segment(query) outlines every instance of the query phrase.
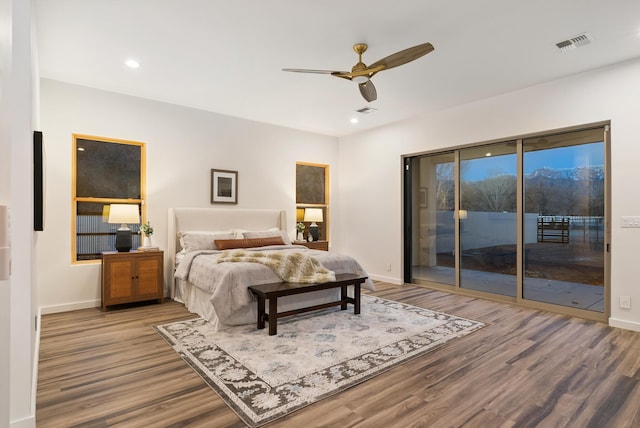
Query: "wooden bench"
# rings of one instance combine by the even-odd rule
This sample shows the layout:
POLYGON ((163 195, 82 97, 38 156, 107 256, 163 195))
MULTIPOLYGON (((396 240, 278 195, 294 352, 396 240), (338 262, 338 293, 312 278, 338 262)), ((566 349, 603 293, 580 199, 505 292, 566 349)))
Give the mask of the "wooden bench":
POLYGON ((336 282, 330 282, 314 284, 307 284, 282 282, 249 286, 249 290, 257 297, 258 312, 257 317, 257 328, 261 329, 265 328, 265 321, 269 322, 269 335, 277 335, 277 319, 283 317, 339 305, 341 306, 341 310, 346 310, 348 302, 354 305, 354 314, 360 314, 360 307, 361 285, 368 278, 354 274, 336 274, 336 282), (277 311, 277 299, 280 297, 306 293, 340 287, 341 289, 341 295, 340 300, 279 313, 277 311), (347 296, 347 288, 350 284, 354 286, 354 298, 347 296), (269 299, 269 312, 265 314, 265 300, 269 299))

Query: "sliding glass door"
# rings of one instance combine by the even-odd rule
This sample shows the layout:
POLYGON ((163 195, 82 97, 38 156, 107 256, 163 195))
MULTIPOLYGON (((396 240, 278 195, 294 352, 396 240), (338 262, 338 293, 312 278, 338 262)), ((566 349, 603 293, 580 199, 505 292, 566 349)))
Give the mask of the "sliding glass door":
POLYGON ((597 129, 533 138, 524 140, 523 149, 525 230, 524 257, 525 264, 523 297, 525 299, 599 312, 604 312, 605 260, 605 170, 604 166, 605 150, 603 129, 597 129))
POLYGON ((411 165, 413 181, 417 184, 413 187, 413 215, 412 228, 414 232, 412 243, 412 274, 417 282, 426 281, 451 285, 455 285, 455 234, 454 215, 455 197, 454 188, 455 178, 454 157, 453 153, 444 153, 438 155, 421 157, 413 159, 411 165))
POLYGON ((607 177, 608 128, 604 126, 530 137, 408 158, 405 164, 405 181, 409 182, 410 191, 405 192, 405 220, 409 225, 405 243, 405 281, 418 284, 433 285, 470 294, 491 296, 529 306, 553 309, 600 319, 607 315, 608 266, 607 177))
POLYGON ((516 181, 517 162, 515 142, 502 143, 460 150, 460 204, 459 215, 460 287, 468 289, 509 296, 516 296, 517 225, 516 198, 517 188, 516 181))

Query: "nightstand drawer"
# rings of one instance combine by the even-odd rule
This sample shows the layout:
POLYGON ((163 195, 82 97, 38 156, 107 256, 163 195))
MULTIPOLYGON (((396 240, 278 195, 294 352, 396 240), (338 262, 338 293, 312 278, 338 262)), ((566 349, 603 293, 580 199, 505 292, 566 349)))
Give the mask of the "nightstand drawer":
POLYGON ((296 241, 292 243, 295 245, 302 245, 310 249, 328 251, 329 247, 329 245, 328 241, 325 241, 322 240, 318 241, 314 241, 310 242, 304 241, 296 241))

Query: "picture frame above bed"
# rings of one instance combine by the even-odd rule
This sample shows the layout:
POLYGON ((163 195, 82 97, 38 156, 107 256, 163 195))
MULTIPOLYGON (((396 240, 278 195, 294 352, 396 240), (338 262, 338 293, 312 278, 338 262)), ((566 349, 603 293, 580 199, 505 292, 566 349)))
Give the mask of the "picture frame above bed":
POLYGON ((211 169, 211 204, 237 204, 238 198, 238 171, 211 169))

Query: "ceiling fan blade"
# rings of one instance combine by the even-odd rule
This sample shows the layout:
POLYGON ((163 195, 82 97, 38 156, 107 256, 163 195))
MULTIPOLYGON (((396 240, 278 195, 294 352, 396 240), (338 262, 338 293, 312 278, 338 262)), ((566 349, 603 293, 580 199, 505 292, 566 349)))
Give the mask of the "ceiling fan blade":
POLYGON ((384 65, 384 70, 396 67, 407 63, 417 59, 429 53, 435 49, 431 43, 426 43, 414 46, 395 53, 373 63, 367 68, 373 68, 380 65, 384 65))
POLYGON ((320 74, 326 74, 343 73, 347 73, 345 72, 329 70, 323 70, 305 69, 301 69, 283 68, 282 71, 289 72, 307 73, 320 74))
POLYGON ((375 101, 377 98, 377 93, 376 89, 371 80, 368 80, 367 82, 359 84, 358 86, 361 94, 366 101, 369 102, 375 101))

